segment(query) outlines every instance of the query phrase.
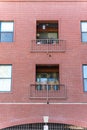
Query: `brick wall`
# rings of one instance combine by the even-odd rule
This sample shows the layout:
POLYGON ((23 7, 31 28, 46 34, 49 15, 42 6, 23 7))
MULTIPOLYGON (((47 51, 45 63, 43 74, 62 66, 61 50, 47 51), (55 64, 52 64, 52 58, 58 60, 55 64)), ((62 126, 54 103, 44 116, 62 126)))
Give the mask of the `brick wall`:
MULTIPOLYGON (((0 20, 14 20, 14 42, 12 43, 0 43, 0 64, 12 64, 12 91, 8 93, 0 93, 0 102, 3 103, 35 103, 35 101, 36 100, 31 100, 29 97, 29 87, 31 83, 35 82, 35 68, 36 64, 59 64, 60 72, 60 82, 66 86, 67 88, 67 97, 66 99, 58 100, 53 100, 49 102, 54 103, 54 102, 59 103, 86 103, 87 101, 87 93, 84 93, 83 90, 82 68, 82 64, 87 64, 87 45, 81 42, 81 38, 80 23, 81 20, 87 20, 87 2, 58 2, 54 1, 56 2, 0 2, 0 20), (66 40, 66 52, 62 53, 50 53, 51 57, 46 53, 31 53, 30 44, 31 46, 31 40, 35 39, 36 37, 36 20, 58 20, 59 22, 59 38, 65 40, 66 40)), ((73 119, 72 112, 68 112, 68 108, 66 113, 70 114, 70 118, 73 119)), ((81 108, 77 115, 77 122, 80 117, 79 116, 80 112, 82 108, 81 108)), ((87 122, 86 116, 84 112, 84 121, 87 122)), ((8 107, 5 111, 8 113, 8 108, 9 108, 10 111, 10 107, 8 104, 7 108, 8 107)), ((60 118, 64 115, 63 111, 61 111, 60 118)), ((83 109, 86 109, 86 106, 82 105, 83 109)), ((14 115, 10 113, 9 118, 13 116, 14 115)), ((2 108, 6 107, 3 104, 2 103, 2 108)), ((17 118, 14 116, 14 118, 10 120, 14 120, 17 118)), ((11 112, 15 110, 11 108, 11 112)), ((3 110, 2 113, 2 117, 4 113, 4 111, 3 110)), ((37 100, 36 102, 40 102, 40 100, 37 100)), ((36 110, 38 111, 39 105, 36 110)), ((78 110, 77 108, 75 111, 77 112, 78 110)), ((2 119, 3 122, 6 119, 2 119)), ((19 113, 21 116, 21 111, 19 113)), ((8 115, 6 118, 8 119, 8 115)), ((54 112, 53 115, 51 116, 54 116, 54 112)), ((74 115, 76 114, 75 112, 74 115)), ((67 116, 66 114, 65 117, 67 116)))

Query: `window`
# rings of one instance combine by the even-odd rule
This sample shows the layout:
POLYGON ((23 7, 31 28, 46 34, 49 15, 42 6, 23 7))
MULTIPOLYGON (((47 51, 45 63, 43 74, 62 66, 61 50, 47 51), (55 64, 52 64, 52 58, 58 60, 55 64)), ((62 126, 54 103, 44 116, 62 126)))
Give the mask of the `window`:
POLYGON ((53 65, 51 66, 47 65, 49 66, 45 66, 41 65, 42 66, 38 65, 36 67, 36 81, 38 85, 37 84, 37 89, 40 90, 44 89, 42 87, 44 84, 45 88, 46 89, 51 90, 51 88, 52 86, 52 89, 57 90, 58 90, 59 78, 59 66, 58 65, 54 65, 53 67, 53 65))
POLYGON ((87 92, 87 65, 83 65, 83 75, 84 87, 84 91, 87 92))
POLYGON ((11 78, 12 76, 11 75, 12 65, 0 65, 0 91, 3 92, 7 92, 11 91, 11 78))
POLYGON ((45 44, 50 43, 48 44, 53 43, 59 42, 58 41, 58 21, 37 21, 36 26, 36 35, 37 43, 40 44, 40 43, 45 44))
POLYGON ((13 42, 13 38, 14 26, 13 28, 14 24, 13 22, 0 22, 0 42, 13 42))
POLYGON ((87 22, 81 22, 81 32, 82 38, 82 42, 87 42, 87 22))

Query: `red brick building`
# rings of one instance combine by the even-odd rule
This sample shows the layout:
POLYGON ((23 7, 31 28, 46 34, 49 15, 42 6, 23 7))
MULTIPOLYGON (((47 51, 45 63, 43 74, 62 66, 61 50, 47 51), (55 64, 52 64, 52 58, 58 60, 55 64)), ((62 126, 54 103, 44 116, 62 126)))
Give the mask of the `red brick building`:
POLYGON ((39 129, 50 130, 54 129, 64 130, 87 129, 87 0, 37 0, 0 0, 0 129, 9 130, 25 129, 26 130, 30 129, 34 130, 39 129))

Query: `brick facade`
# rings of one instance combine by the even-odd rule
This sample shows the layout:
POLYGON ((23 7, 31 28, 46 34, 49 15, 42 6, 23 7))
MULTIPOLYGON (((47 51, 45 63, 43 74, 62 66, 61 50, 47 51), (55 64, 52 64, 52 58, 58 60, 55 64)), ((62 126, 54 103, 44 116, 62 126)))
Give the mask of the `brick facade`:
POLYGON ((78 1, 67 1, 63 0, 59 1, 31 1, 25 0, 27 1, 21 1, 13 0, 15 1, 2 0, 0 3, 0 21, 14 21, 14 42, 10 43, 0 43, 0 64, 12 64, 12 87, 11 92, 0 92, 0 127, 1 129, 9 126, 27 123, 34 123, 43 122, 43 116, 49 116, 49 122, 60 123, 70 124, 85 127, 87 127, 87 118, 86 114, 87 104, 87 93, 83 89, 83 80, 82 65, 87 63, 87 45, 81 42, 81 28, 80 21, 87 21, 87 0, 82 1, 76 0, 78 1), (54 65, 55 64, 59 65, 60 83, 65 85, 66 87, 67 94, 66 98, 62 99, 50 99, 48 104, 46 104, 46 99, 31 99, 29 96, 30 92, 30 84, 35 83, 36 69, 36 64, 54 65), (36 39, 36 20, 58 20, 59 26, 59 39, 66 40, 66 50, 63 52, 41 52, 35 53, 31 52, 31 41, 36 39))

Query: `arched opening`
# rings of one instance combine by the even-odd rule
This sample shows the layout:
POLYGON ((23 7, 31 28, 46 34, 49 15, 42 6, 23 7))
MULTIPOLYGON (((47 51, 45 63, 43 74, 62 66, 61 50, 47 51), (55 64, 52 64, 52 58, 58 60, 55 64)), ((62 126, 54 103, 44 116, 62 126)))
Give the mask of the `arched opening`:
POLYGON ((14 126, 2 129, 3 130, 87 130, 87 128, 80 127, 66 124, 52 123, 46 123, 48 124, 42 123, 34 123, 32 124, 26 124, 14 126))

